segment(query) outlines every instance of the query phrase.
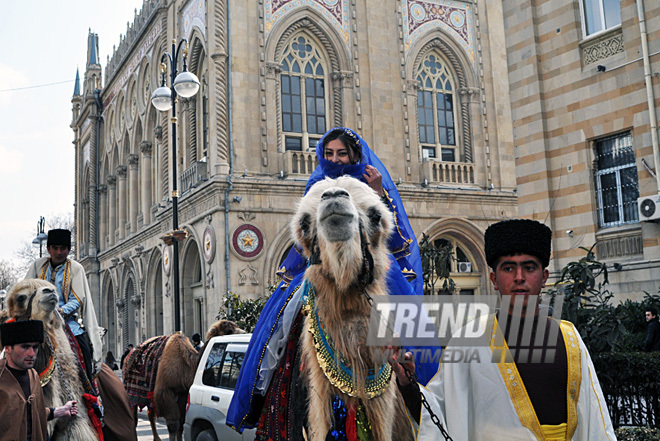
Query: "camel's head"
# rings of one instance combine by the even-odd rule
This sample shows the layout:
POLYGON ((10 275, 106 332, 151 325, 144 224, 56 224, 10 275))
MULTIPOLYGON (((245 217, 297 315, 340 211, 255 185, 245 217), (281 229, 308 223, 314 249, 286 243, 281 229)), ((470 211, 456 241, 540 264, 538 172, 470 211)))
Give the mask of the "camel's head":
POLYGON ((367 287, 374 279, 383 278, 389 264, 387 241, 393 228, 393 220, 392 215, 375 192, 365 184, 353 178, 345 176, 337 179, 326 179, 315 184, 301 200, 291 225, 295 240, 302 246, 305 256, 310 259, 310 266, 319 265, 319 271, 326 279, 331 280, 340 292, 356 286, 367 287))
POLYGON ((13 285, 8 295, 8 307, 9 315, 17 319, 26 319, 31 318, 44 321, 46 323, 51 321, 53 313, 58 305, 59 298, 55 286, 49 282, 38 279, 27 279, 13 285))

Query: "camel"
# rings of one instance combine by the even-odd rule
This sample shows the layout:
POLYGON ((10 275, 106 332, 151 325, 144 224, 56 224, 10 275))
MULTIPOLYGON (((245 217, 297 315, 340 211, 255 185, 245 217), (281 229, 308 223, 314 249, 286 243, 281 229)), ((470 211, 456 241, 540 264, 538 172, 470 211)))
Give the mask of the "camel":
POLYGON ((45 340, 38 353, 35 369, 40 373, 45 401, 48 407, 58 407, 71 400, 77 401, 80 409, 76 418, 59 418, 48 423, 48 432, 51 440, 74 440, 87 441, 99 438, 88 415, 82 382, 79 377, 78 362, 63 328, 63 319, 56 311, 59 299, 55 286, 49 282, 37 279, 27 279, 13 285, 8 295, 8 317, 19 319, 28 319, 41 320, 44 324, 45 340))
MULTIPOLYGON (((127 356, 123 370, 124 384, 128 391, 136 414, 138 407, 147 406, 154 441, 160 441, 155 424, 156 414, 166 420, 168 432, 170 440, 182 441, 182 437, 188 391, 192 385, 199 361, 204 351, 198 352, 187 337, 181 331, 169 336, 162 336, 150 338, 137 347, 127 356), (151 387, 138 391, 131 379, 135 370, 145 369, 143 364, 151 357, 156 357, 153 364, 155 371, 155 383, 151 387), (165 344, 161 349, 153 349, 157 344, 165 344), (150 394, 154 399, 149 400, 150 394)), ((210 339, 216 336, 244 333, 233 321, 221 320, 212 325, 207 332, 204 348, 210 339)))
POLYGON ((303 373, 307 386, 308 414, 307 439, 311 441, 324 441, 334 419, 332 404, 337 395, 345 404, 347 409, 363 409, 370 425, 373 439, 377 441, 412 439, 412 434, 395 378, 380 349, 365 345, 371 309, 369 298, 387 294, 385 277, 389 263, 387 241, 394 227, 392 215, 373 190, 350 176, 323 180, 314 185, 299 203, 291 224, 292 233, 310 263, 305 273, 305 281, 309 286, 309 294, 303 309, 306 313, 301 339, 303 373), (342 367, 350 369, 352 376, 340 376, 342 367), (369 371, 378 373, 374 379, 367 381, 369 371), (328 352, 325 341, 334 349, 334 355, 328 352))

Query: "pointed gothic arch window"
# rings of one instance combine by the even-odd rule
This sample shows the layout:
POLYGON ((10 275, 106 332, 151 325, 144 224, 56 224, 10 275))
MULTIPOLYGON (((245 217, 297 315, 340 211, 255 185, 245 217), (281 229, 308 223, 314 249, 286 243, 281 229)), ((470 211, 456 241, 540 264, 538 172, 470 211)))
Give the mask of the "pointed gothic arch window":
POLYGON ((314 149, 317 142, 326 130, 328 110, 328 72, 327 63, 318 43, 306 33, 298 33, 291 38, 283 50, 281 61, 280 96, 283 139, 284 150, 304 151, 314 149))
POLYGON ((434 159, 450 162, 458 162, 460 154, 458 150, 458 143, 456 127, 457 108, 456 91, 456 82, 449 65, 437 51, 431 51, 424 58, 416 71, 416 80, 418 84, 417 99, 417 110, 419 137, 423 160, 434 159))

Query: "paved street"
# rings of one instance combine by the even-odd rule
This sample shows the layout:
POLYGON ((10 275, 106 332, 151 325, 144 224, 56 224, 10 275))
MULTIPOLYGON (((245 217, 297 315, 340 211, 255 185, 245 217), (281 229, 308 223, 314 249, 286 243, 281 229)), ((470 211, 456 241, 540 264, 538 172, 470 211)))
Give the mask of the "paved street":
MULTIPOLYGON (((138 418, 137 433, 139 441, 152 441, 153 439, 152 433, 146 411, 146 409, 142 410, 144 411, 138 413, 138 418)), ((164 441, 169 439, 167 430, 165 422, 162 418, 159 418, 156 423, 159 436, 164 441)))

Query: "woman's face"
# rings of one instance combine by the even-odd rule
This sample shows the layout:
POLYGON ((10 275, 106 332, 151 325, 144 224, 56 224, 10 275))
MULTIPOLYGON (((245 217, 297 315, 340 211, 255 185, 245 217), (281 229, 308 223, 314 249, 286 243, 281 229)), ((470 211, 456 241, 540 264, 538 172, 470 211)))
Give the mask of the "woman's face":
POLYGON ((334 139, 327 144, 324 149, 324 155, 325 159, 336 164, 347 165, 351 164, 351 162, 348 148, 338 139, 334 139))

